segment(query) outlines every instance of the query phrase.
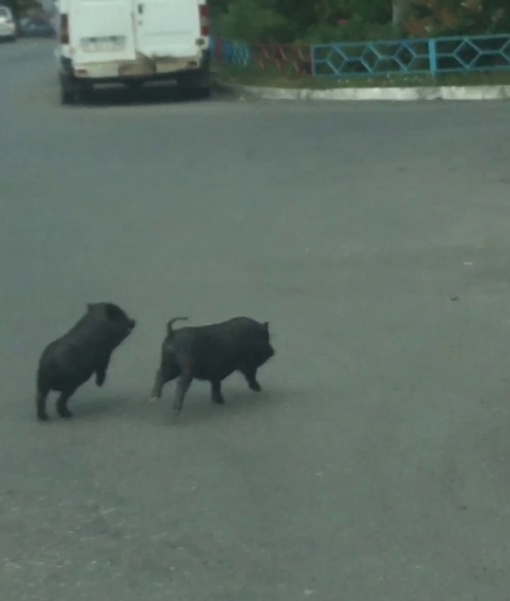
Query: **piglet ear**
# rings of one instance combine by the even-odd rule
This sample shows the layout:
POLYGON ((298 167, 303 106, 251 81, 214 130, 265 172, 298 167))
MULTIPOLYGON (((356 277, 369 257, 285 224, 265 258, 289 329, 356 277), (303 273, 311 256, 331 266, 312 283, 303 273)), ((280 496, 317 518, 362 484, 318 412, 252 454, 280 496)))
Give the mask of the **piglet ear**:
POLYGON ((118 310, 113 305, 108 303, 109 304, 106 304, 105 308, 107 319, 111 320, 109 321, 114 321, 117 316, 118 318, 118 310))
POLYGON ((89 303, 91 302, 87 303, 86 308, 87 306, 87 312, 90 312, 91 311, 93 307, 93 303, 89 303))
POLYGON ((128 319, 122 309, 116 305, 112 303, 105 303, 105 310, 107 318, 111 321, 120 321, 128 319))
POLYGON ((267 321, 263 323, 264 328, 268 333, 269 331, 269 322, 267 321))

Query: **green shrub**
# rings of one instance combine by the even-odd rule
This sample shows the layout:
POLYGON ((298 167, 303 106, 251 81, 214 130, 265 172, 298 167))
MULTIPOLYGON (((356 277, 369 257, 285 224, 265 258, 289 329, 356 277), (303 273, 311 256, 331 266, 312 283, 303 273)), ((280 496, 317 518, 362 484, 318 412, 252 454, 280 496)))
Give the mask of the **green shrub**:
POLYGON ((220 24, 222 35, 227 38, 240 40, 253 44, 258 43, 291 42, 295 37, 295 31, 293 25, 284 17, 274 10, 263 5, 256 0, 239 0, 231 2, 227 12, 223 17, 220 24))
MULTIPOLYGON (((398 32, 392 24, 392 0, 209 0, 213 14, 222 13, 221 19, 214 19, 214 30, 223 37, 243 41, 251 44, 262 43, 318 43, 347 42, 400 38, 406 35, 421 37, 444 35, 462 35, 506 33, 510 30, 510 0, 409 0, 409 14, 405 24, 406 33, 398 32), (345 25, 337 25, 340 18, 345 19, 345 25)), ((32 2, 35 0, 3 0, 9 2, 32 2)))
POLYGON ((378 39, 394 39, 402 36, 396 36, 391 23, 384 24, 370 23, 363 20, 360 15, 355 14, 351 19, 347 20, 345 24, 341 25, 334 25, 322 26, 316 25, 309 27, 306 33, 299 41, 310 43, 324 44, 338 42, 349 42, 366 41, 378 39))
POLYGON ((472 0, 461 2, 454 0, 413 0, 411 7, 411 14, 410 23, 411 27, 407 26, 407 30, 425 31, 426 35, 435 36, 486 35, 510 32, 510 7, 507 1, 499 0, 472 0))

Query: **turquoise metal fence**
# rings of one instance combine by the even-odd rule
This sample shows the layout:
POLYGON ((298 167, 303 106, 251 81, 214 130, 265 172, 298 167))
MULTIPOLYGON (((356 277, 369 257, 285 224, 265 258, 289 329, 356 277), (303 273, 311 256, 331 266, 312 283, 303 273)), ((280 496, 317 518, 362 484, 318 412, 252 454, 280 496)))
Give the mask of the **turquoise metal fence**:
POLYGON ((211 50, 216 60, 240 66, 251 65, 263 71, 273 66, 280 71, 289 70, 297 74, 310 74, 317 77, 369 77, 402 74, 411 75, 482 72, 510 70, 510 33, 503 35, 444 37, 424 39, 384 40, 365 42, 301 45, 263 44, 253 45, 216 38, 211 40, 211 50))
POLYGON ((240 42, 210 38, 210 50, 215 60, 238 66, 252 65, 261 71, 271 71, 276 73, 292 75, 311 73, 311 58, 309 45, 293 44, 256 44, 250 45, 240 42))
POLYGON ((510 34, 506 35, 461 37, 443 37, 423 39, 387 40, 353 43, 325 44, 316 44, 311 46, 312 64, 312 75, 320 77, 380 76, 398 74, 418 75, 423 74, 460 73, 486 71, 510 70, 510 34))
POLYGON ((230 64, 246 66, 250 64, 251 57, 250 48, 246 43, 239 42, 211 37, 210 38, 210 48, 213 55, 216 60, 225 62, 230 64))

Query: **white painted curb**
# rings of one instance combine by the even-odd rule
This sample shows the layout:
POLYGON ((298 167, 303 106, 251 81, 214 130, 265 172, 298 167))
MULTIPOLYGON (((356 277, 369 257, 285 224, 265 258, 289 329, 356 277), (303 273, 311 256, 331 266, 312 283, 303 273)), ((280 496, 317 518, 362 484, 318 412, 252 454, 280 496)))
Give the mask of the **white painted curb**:
POLYGON ((399 87, 356 88, 343 88, 319 90, 307 89, 292 89, 224 84, 220 83, 221 87, 235 93, 262 99, 275 100, 317 100, 350 101, 366 100, 381 101, 412 101, 435 100, 503 100, 510 99, 510 85, 475 86, 399 87))

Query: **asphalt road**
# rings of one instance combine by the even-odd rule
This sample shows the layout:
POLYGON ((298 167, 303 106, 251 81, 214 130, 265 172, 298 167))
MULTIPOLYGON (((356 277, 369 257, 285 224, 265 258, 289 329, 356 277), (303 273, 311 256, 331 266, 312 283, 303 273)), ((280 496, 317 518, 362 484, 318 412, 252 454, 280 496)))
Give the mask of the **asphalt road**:
POLYGON ((0 315, 1 396, 0 445, 0 594, 4 601, 294 601, 305 598, 323 601, 507 601, 510 516, 510 395, 509 110, 505 103, 327 104, 245 102, 222 98, 199 103, 155 95, 130 101, 125 94, 102 93, 90 107, 59 107, 51 41, 0 46, 0 315), (225 384, 226 406, 211 405, 207 384, 193 384, 178 424, 172 422, 170 385, 159 405, 147 403, 167 319, 184 314, 196 325, 243 314, 270 321, 277 357, 261 371, 262 395, 253 394, 236 375, 225 384), (40 350, 82 316, 87 301, 116 301, 138 320, 137 330, 116 353, 104 389, 86 385, 73 399, 74 421, 58 420, 51 402, 51 421, 43 425, 35 420, 34 373, 40 350))

